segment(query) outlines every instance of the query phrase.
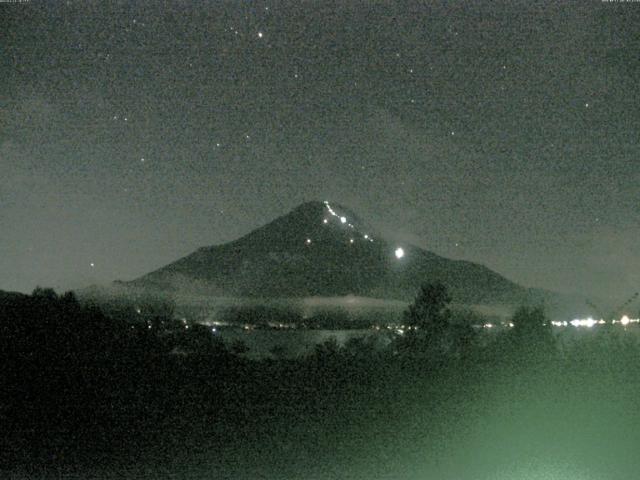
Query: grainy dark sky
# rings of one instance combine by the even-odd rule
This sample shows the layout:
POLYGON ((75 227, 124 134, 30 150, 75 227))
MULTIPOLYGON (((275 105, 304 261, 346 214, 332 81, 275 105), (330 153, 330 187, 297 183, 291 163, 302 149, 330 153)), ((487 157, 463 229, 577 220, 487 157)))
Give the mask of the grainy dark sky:
POLYGON ((626 297, 640 288, 640 226, 638 217, 640 168, 640 3, 591 1, 571 2, 359 2, 353 1, 145 2, 69 1, 0 3, 1 74, 0 151, 0 289, 30 291, 37 283, 62 289, 139 276, 203 246, 229 241, 313 198, 346 204, 380 229, 443 255, 481 262, 521 284, 594 295, 626 297))

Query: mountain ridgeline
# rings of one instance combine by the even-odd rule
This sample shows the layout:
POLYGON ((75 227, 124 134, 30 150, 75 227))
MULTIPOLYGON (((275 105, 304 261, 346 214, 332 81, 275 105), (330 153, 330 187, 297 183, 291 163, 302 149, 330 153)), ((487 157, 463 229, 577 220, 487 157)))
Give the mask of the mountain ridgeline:
POLYGON ((513 304, 542 300, 547 292, 522 287, 481 265, 466 261, 451 260, 409 244, 393 244, 376 235, 355 213, 342 206, 325 202, 308 202, 237 240, 221 245, 200 248, 193 253, 127 284, 152 291, 190 293, 223 296, 274 298, 319 296, 328 297, 349 295, 400 300, 411 300, 422 283, 441 280, 448 288, 456 302, 471 304, 513 304))

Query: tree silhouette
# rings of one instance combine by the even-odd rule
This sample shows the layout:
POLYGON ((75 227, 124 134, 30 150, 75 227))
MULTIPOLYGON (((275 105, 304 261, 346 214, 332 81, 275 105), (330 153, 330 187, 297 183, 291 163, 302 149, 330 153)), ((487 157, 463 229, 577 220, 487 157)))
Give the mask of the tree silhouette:
POLYGON ((536 359, 548 359, 548 355, 554 351, 555 345, 555 341, 552 332, 550 323, 546 317, 543 307, 532 307, 522 306, 517 309, 512 318, 513 328, 510 336, 512 342, 512 346, 516 348, 517 356, 528 361, 536 359))
POLYGON ((551 325, 546 318, 543 307, 535 307, 521 306, 515 312, 512 319, 514 336, 521 339, 536 340, 540 340, 547 339, 551 334, 551 325))
POLYGON ((416 327, 428 336, 442 336, 447 330, 451 316, 451 312, 449 309, 451 298, 448 293, 445 285, 440 282, 428 283, 422 286, 414 302, 404 314, 404 323, 409 326, 416 327))
POLYGON ((410 356, 423 356, 438 357, 444 354, 449 350, 451 313, 449 306, 451 299, 444 284, 437 282, 423 284, 415 300, 402 315, 405 326, 409 327, 402 337, 398 338, 395 343, 398 353, 410 356))
POLYGON ((53 301, 58 299, 58 296, 53 288, 45 288, 37 286, 32 292, 31 296, 35 299, 40 299, 44 300, 53 301))

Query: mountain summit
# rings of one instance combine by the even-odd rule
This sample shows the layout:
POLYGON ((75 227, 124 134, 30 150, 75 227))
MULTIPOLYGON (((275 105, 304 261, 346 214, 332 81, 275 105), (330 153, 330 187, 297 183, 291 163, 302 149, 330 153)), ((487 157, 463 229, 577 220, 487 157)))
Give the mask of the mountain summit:
POLYGON ((201 248, 189 255, 129 283, 135 286, 156 290, 206 293, 221 296, 274 297, 338 296, 351 295, 403 300, 411 300, 420 285, 427 281, 440 280, 448 286, 455 301, 461 303, 511 303, 522 302, 531 296, 531 292, 483 266, 471 262, 450 260, 412 245, 390 243, 371 230, 366 223, 347 207, 325 201, 304 203, 288 213, 236 240, 226 244, 201 248))

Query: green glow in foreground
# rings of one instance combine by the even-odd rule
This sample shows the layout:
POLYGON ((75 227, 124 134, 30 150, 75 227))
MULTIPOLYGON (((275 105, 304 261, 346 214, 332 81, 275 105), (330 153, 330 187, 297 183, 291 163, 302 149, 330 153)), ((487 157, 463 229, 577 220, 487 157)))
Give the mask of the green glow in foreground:
POLYGON ((496 480, 595 480, 595 477, 582 471, 573 465, 560 465, 553 462, 549 464, 538 464, 534 464, 508 467, 498 472, 493 476, 488 476, 487 479, 496 480))

